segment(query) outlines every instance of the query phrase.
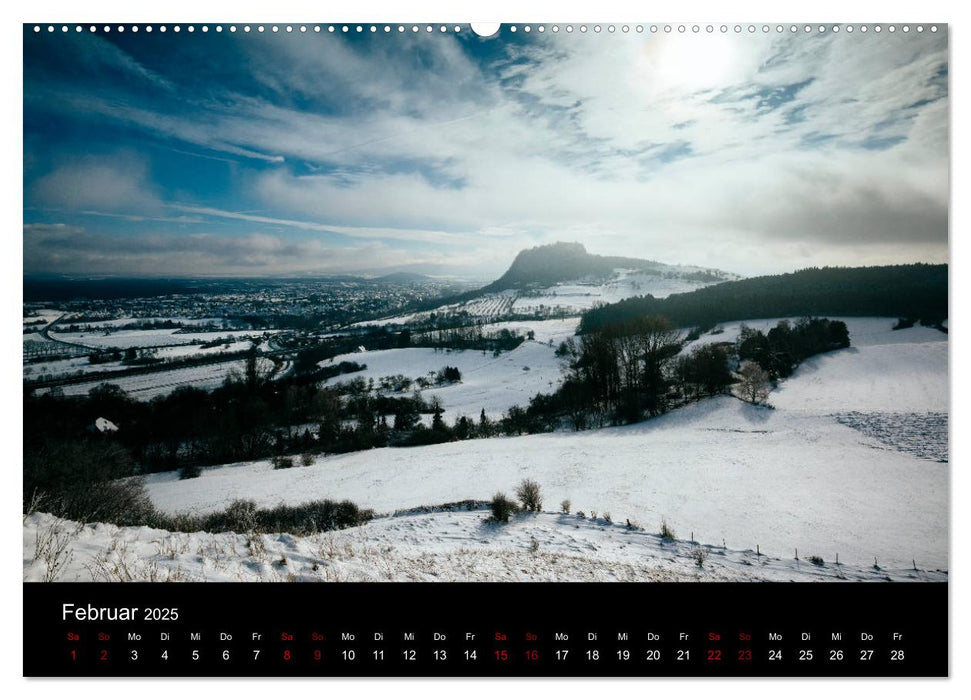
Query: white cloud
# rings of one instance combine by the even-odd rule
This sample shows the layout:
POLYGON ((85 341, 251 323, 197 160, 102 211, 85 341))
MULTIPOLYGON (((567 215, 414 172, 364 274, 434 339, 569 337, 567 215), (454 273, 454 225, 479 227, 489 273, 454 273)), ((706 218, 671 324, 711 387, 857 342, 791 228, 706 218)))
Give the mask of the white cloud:
POLYGON ((89 156, 69 160, 35 182, 30 193, 33 200, 42 206, 80 212, 89 209, 145 215, 162 210, 162 203, 149 174, 146 160, 130 152, 103 156, 89 156))
MULTIPOLYGON (((519 247, 561 239, 584 241, 592 251, 708 265, 745 273, 778 271, 806 265, 945 260, 947 254, 948 110, 945 88, 935 74, 948 61, 944 36, 728 35, 549 36, 516 46, 490 69, 471 59, 452 36, 376 38, 359 44, 328 37, 247 37, 239 41, 240 64, 263 89, 246 95, 233 92, 164 113, 92 94, 68 95, 64 104, 160 135, 243 159, 238 192, 261 213, 235 212, 225 205, 175 205, 186 214, 245 222, 252 229, 279 227, 321 233, 321 239, 292 248, 313 259, 329 232, 374 242, 394 261, 405 244, 435 245, 439 254, 467 259, 472 251, 490 264, 511 257, 519 247), (307 109, 305 102, 327 94, 332 109, 307 109)), ((142 165, 117 166, 89 163, 65 166, 35 184, 34 194, 49 206, 115 211, 160 205, 142 165)), ((289 249, 271 246, 257 253, 255 239, 244 246, 259 261, 277 260, 285 268, 289 249)))

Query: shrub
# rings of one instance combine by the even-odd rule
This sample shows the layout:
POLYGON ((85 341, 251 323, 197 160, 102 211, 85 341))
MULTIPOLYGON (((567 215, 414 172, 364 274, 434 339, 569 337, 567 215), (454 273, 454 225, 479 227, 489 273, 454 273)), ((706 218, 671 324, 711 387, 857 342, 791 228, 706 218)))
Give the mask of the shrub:
POLYGON ((516 495, 522 506, 523 510, 538 512, 542 509, 542 504, 540 490, 540 486, 535 482, 529 479, 524 479, 517 488, 516 495))
POLYGON ((561 512, 564 514, 569 514, 571 510, 571 504, 570 500, 566 499, 561 502, 561 512))
POLYGON ((187 479, 198 478, 201 474, 201 468, 197 465, 185 465, 179 471, 179 479, 187 479))
POLYGON ((662 519, 660 530, 660 536, 665 539, 669 539, 672 540, 676 539, 676 535, 674 531, 668 524, 666 520, 662 519))
POLYGON ((585 515, 584 511, 581 510, 576 513, 578 519, 585 519, 586 515, 585 515))
POLYGON ((272 458, 273 469, 286 469, 294 467, 294 461, 292 457, 280 456, 276 456, 272 458))
POLYGON ((505 494, 501 492, 497 492, 490 503, 490 507, 492 514, 491 518, 495 523, 508 522, 510 516, 516 511, 516 507, 515 503, 507 498, 505 494))
POLYGON ((607 523, 612 524, 612 518, 610 513, 609 512, 605 512, 604 511, 603 518, 607 523))
POLYGON ((315 459, 315 454, 307 452, 301 455, 301 464, 306 467, 314 465, 315 459))
POLYGON ((258 527, 265 532, 288 532, 300 535, 347 528, 362 525, 374 517, 373 511, 360 509, 356 504, 347 500, 336 502, 328 500, 320 500, 294 506, 280 505, 271 509, 262 509, 257 512, 258 527))
POLYGON ((45 494, 44 508, 53 515, 80 522, 103 522, 121 525, 143 525, 155 518, 155 510, 144 488, 141 478, 133 476, 135 469, 130 454, 117 443, 98 440, 80 442, 52 441, 31 449, 24 449, 23 468, 23 503, 26 509, 36 493, 45 494))
POLYGON ((255 502, 251 500, 244 500, 240 499, 232 502, 222 514, 222 521, 226 530, 241 533, 249 532, 255 529, 257 524, 256 516, 257 510, 257 506, 255 502))
MULTIPOLYGON (((195 529, 216 532, 229 530, 235 532, 286 532, 299 535, 304 535, 362 525, 374 517, 373 511, 360 509, 357 505, 347 500, 339 502, 327 500, 314 501, 294 506, 282 504, 273 508, 258 509, 253 501, 239 500, 234 502, 225 510, 204 516, 201 522, 191 522, 195 529)), ((169 529, 176 529, 177 523, 171 521, 169 529)))
POLYGON ((704 564, 708 557, 708 550, 701 546, 697 546, 692 552, 692 556, 695 562, 698 567, 703 567, 704 564))
POLYGON ((817 555, 813 555, 809 557, 809 561, 815 565, 820 566, 824 564, 823 558, 817 555))

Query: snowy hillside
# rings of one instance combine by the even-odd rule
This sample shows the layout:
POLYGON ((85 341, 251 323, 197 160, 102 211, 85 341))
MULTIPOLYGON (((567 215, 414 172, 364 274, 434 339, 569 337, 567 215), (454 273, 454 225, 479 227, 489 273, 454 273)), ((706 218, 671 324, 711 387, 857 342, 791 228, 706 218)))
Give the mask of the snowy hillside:
POLYGON ((441 387, 426 389, 422 393, 425 398, 436 396, 441 399, 445 410, 444 416, 450 423, 462 415, 477 419, 483 409, 490 418, 498 418, 513 405, 526 405, 531 397, 540 392, 549 393, 559 386, 562 374, 559 359, 554 354, 556 346, 563 340, 573 336, 579 319, 571 318, 527 323, 506 322, 484 326, 482 331, 491 332, 504 328, 524 333, 533 329, 536 340, 525 342, 513 350, 494 358, 492 353, 473 350, 444 351, 427 348, 412 348, 351 353, 335 357, 332 362, 322 362, 321 367, 347 360, 366 365, 365 370, 332 378, 328 383, 335 384, 359 377, 377 381, 382 377, 400 374, 413 379, 435 373, 446 365, 458 368, 462 375, 462 382, 441 387))
POLYGON ((95 525, 81 526, 40 513, 26 518, 23 536, 24 580, 45 580, 52 557, 37 554, 38 545, 59 537, 65 544, 60 560, 64 564, 52 572, 57 581, 545 581, 834 581, 922 581, 947 580, 946 572, 849 565, 829 560, 816 565, 806 558, 776 557, 677 540, 664 540, 660 536, 620 524, 547 513, 520 516, 501 526, 487 522, 487 511, 417 513, 379 519, 359 528, 301 537, 286 534, 172 533, 162 530, 95 525))
MULTIPOLYGON (((467 499, 486 500, 499 490, 509 493, 526 477, 541 484, 546 512, 499 529, 484 523, 485 511, 381 517, 362 527, 322 537, 349 555, 329 559, 311 574, 326 578, 494 578, 701 577, 793 579, 835 577, 835 569, 805 564, 810 555, 843 562, 842 575, 853 578, 908 578, 922 571, 947 571, 949 506, 947 334, 926 327, 892 331, 892 319, 847 319, 853 347, 811 358, 769 396, 773 408, 755 407, 728 396, 704 401, 639 424, 597 430, 475 440, 412 448, 387 448, 318 458, 312 466, 277 470, 265 461, 206 468, 198 479, 180 480, 175 472, 149 475, 145 484, 155 505, 164 512, 212 513, 243 497, 266 507, 324 498, 347 499, 381 514, 467 499), (692 539, 714 550, 702 571, 691 561, 692 539), (662 519, 677 532, 676 546, 656 538, 662 519), (557 514, 564 498, 588 516, 582 520, 557 514), (620 525, 629 520, 643 526, 643 533, 602 522, 606 512, 620 525)), ((434 371, 446 364, 460 367, 464 382, 436 389, 449 413, 477 414, 480 405, 493 412, 541 387, 529 384, 532 377, 556 377, 557 365, 550 342, 573 334, 572 323, 548 321, 537 327, 537 339, 495 359, 474 351, 443 353, 419 348, 349 355, 368 364, 365 376, 434 371)), ((206 553, 174 557, 183 575, 222 579, 307 576, 308 555, 321 539, 266 535, 266 548, 293 565, 265 567, 225 554, 245 537, 196 535, 184 550, 204 549, 211 538, 226 570, 209 567, 206 553)), ((81 531, 76 547, 90 539, 92 553, 115 536, 129 540, 142 566, 154 561, 154 541, 166 542, 167 534, 96 527, 81 531)), ((701 338, 701 342, 734 341, 742 324, 736 322, 701 338)), ((25 575, 38 575, 27 561, 31 531, 48 526, 38 521, 25 529, 25 575)), ((749 326, 769 328, 775 320, 745 322, 749 326)))
MULTIPOLYGON (((512 306, 516 313, 535 313, 544 309, 570 313, 584 311, 599 303, 615 303, 630 297, 650 295, 660 299, 672 294, 689 292, 710 285, 714 281, 702 281, 693 277, 701 269, 676 266, 664 266, 664 270, 652 272, 618 269, 606 280, 589 279, 563 283, 539 290, 532 290, 518 294, 512 306)), ((737 275, 726 275, 716 282, 739 279, 737 275)))
MULTIPOLYGON (((933 418, 919 437, 922 443, 943 445, 946 459, 948 394, 945 334, 920 327, 892 332, 889 319, 846 319, 857 346, 813 359, 769 397, 776 410, 753 407, 728 397, 707 401, 637 425, 576 433, 570 432, 454 443, 410 449, 392 448, 321 458, 311 468, 275 471, 265 462, 205 469, 200 479, 181 482, 174 473, 148 476, 149 493, 162 510, 203 512, 220 509, 236 498, 251 498, 266 506, 315 498, 349 498, 362 506, 384 511, 488 496, 528 476, 542 484, 548 505, 569 498, 577 508, 656 525, 664 517, 681 534, 693 532, 699 541, 745 549, 760 545, 763 552, 782 557, 797 549, 856 563, 877 560, 901 567, 915 560, 928 567, 947 568, 948 479, 949 467, 844 419, 853 413, 873 417, 874 402, 882 396, 879 414, 933 418), (885 361, 868 363, 871 356, 885 361)), ((714 337, 731 339, 731 330, 714 337)))
POLYGON ((738 275, 719 272, 720 277, 708 279, 700 276, 713 271, 695 267, 656 264, 658 269, 650 271, 617 268, 605 277, 593 276, 562 282, 546 287, 524 290, 510 289, 486 292, 468 301, 440 306, 432 311, 352 324, 358 327, 375 325, 415 323, 427 319, 432 312, 439 316, 466 314, 473 320, 486 320, 512 316, 580 314, 598 304, 616 303, 628 297, 650 295, 661 299, 673 294, 693 291, 720 282, 741 279, 738 275))

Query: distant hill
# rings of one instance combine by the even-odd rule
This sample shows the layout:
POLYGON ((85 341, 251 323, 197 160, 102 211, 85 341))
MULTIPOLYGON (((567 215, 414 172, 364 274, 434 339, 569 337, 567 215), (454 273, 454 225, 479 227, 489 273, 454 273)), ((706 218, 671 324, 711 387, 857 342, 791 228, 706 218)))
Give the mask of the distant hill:
POLYGON ((618 269, 636 270, 659 275, 676 272, 683 278, 693 281, 710 283, 735 278, 718 270, 706 270, 699 268, 682 268, 649 260, 616 256, 603 256, 588 253, 581 243, 558 242, 521 251, 516 257, 509 269, 499 279, 483 288, 480 293, 498 292, 510 289, 523 290, 550 287, 558 283, 589 278, 600 278, 608 276, 618 269))
POLYGON ((660 299, 649 295, 630 298, 587 311, 581 319, 580 332, 589 332, 613 323, 623 322, 646 315, 662 315, 681 327, 695 326, 708 327, 720 322, 749 319, 812 316, 864 316, 903 317, 937 323, 948 317, 948 265, 913 264, 890 266, 850 268, 812 268, 785 274, 758 277, 718 284, 660 299))

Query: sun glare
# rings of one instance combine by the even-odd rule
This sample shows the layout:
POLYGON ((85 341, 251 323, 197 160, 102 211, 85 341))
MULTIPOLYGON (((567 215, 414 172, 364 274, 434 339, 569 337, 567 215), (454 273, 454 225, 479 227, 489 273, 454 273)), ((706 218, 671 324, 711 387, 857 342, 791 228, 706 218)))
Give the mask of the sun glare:
POLYGON ((646 47, 645 73, 652 74, 655 82, 662 89, 682 87, 695 90, 722 84, 731 79, 739 66, 738 37, 715 35, 676 35, 660 37, 646 47))

